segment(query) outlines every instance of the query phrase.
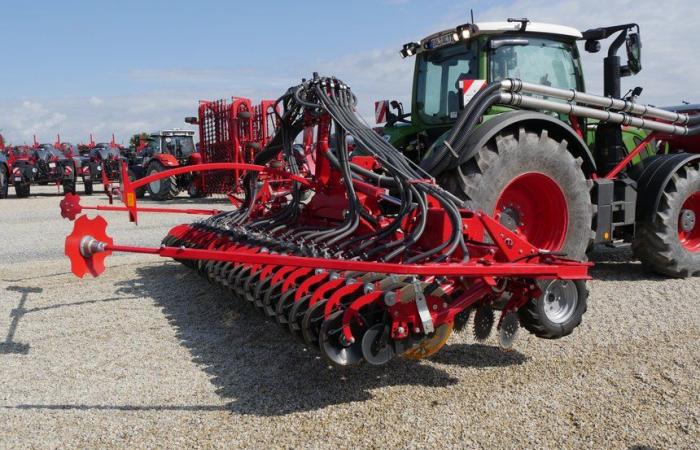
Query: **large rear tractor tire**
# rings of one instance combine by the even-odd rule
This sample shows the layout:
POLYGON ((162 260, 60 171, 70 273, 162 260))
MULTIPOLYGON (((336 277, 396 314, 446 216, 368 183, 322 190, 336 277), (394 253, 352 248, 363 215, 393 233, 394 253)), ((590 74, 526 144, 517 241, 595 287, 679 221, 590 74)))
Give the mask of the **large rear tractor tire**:
MULTIPOLYGON (((167 201, 177 196, 179 192, 176 177, 172 176, 167 178, 158 180, 148 184, 147 188, 149 194, 153 199, 161 201, 167 201)), ((148 167, 147 176, 156 174, 166 170, 160 163, 153 161, 148 167)))
MULTIPOLYGON (((138 199, 140 199, 144 197, 146 192, 146 188, 147 187, 143 186, 135 189, 135 194, 138 199)), ((138 179, 132 169, 128 169, 128 177, 131 182, 135 181, 138 179)))
POLYGON ((6 168, 4 166, 0 166, 0 199, 4 199, 8 196, 9 184, 9 175, 6 168))
POLYGON ((28 182, 15 182, 14 185, 16 196, 19 198, 26 198, 30 196, 31 184, 28 182))
POLYGON ((569 258, 581 260, 586 258, 586 251, 595 236, 592 229, 593 209, 590 193, 592 184, 588 182, 581 168, 582 160, 571 155, 565 140, 558 141, 549 137, 546 129, 537 133, 520 128, 518 132, 503 132, 478 151, 475 157, 460 166, 445 173, 440 180, 441 185, 476 208, 482 209, 508 228, 523 236, 531 243, 539 248, 564 254, 569 258))
POLYGON ((650 221, 640 221, 637 227, 635 240, 632 247, 635 255, 645 267, 663 275, 680 278, 700 275, 700 172, 697 167, 683 166, 675 173, 663 188, 659 204, 650 221))

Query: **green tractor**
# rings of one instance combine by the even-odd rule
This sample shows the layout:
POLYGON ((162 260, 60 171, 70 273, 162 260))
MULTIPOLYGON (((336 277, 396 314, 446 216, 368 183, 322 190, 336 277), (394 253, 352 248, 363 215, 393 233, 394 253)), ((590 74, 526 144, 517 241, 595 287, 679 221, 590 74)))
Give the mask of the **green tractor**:
MULTIPOLYGON (((381 101, 376 103, 376 121, 387 125, 376 130, 418 164, 427 175, 472 207, 480 208, 540 248, 581 260, 595 244, 617 246, 631 243, 636 256, 648 268, 668 276, 681 277, 700 275, 700 156, 683 153, 665 154, 655 145, 666 136, 697 134, 700 120, 676 112, 638 104, 639 88, 621 98, 621 78, 641 71, 641 44, 638 25, 630 24, 581 31, 563 26, 531 22, 526 19, 510 19, 506 22, 468 23, 402 46, 401 57, 416 57, 411 112, 406 114, 398 101, 381 101), (604 61, 604 96, 586 94, 578 44, 582 40, 587 52, 600 52, 601 41, 614 37, 604 61), (625 44, 628 61, 623 66, 618 51, 625 44)), ((557 307, 558 295, 550 296, 554 313, 568 314, 565 302, 557 307)))

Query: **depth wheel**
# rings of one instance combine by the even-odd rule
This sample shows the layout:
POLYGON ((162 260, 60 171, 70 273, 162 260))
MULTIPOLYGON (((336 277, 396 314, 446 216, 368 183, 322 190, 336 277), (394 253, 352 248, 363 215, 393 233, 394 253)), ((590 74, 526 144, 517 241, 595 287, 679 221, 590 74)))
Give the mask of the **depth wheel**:
POLYGON ((345 311, 335 311, 328 319, 323 322, 320 332, 319 341, 321 353, 324 359, 329 362, 336 365, 343 366, 357 365, 363 361, 362 348, 362 339, 365 329, 355 321, 353 321, 352 330, 355 341, 354 343, 345 342, 342 332, 342 319, 345 311))

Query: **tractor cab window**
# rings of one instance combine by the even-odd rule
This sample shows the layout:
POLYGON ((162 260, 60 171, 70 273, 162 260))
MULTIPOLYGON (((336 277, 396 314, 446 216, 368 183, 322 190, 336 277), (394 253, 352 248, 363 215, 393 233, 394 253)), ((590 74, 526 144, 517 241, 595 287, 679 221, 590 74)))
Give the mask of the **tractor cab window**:
POLYGON ((416 96, 416 108, 423 121, 427 123, 440 123, 453 120, 457 117, 460 109, 460 100, 459 81, 466 79, 475 79, 478 75, 478 63, 475 43, 467 42, 453 45, 428 52, 421 53, 418 58, 416 96))
POLYGON ((574 44, 549 39, 518 36, 518 39, 497 38, 492 39, 491 48, 490 81, 498 81, 508 78, 516 78, 525 81, 557 88, 583 90, 580 81, 582 77, 576 48, 574 44), (498 44, 503 39, 502 46, 498 44))
POLYGON ((193 139, 189 136, 165 136, 162 143, 164 152, 172 155, 179 159, 186 158, 196 151, 194 149, 193 139))

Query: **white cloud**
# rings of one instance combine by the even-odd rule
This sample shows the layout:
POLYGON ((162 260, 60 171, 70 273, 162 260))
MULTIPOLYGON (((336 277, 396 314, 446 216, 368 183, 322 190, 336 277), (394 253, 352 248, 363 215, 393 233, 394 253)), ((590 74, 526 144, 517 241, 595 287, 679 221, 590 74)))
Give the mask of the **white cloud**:
MULTIPOLYGON (((383 42, 382 47, 317 61, 300 61, 281 70, 267 71, 246 67, 234 69, 200 69, 182 68, 133 70, 126 75, 143 93, 138 95, 118 96, 92 96, 88 92, 84 98, 28 98, 17 101, 0 101, 0 126, 10 142, 30 141, 34 132, 46 141, 60 132, 62 137, 73 142, 85 141, 91 131, 97 139, 109 139, 113 131, 119 140, 127 140, 132 133, 176 126, 187 127, 182 118, 195 114, 198 100, 238 95, 255 99, 274 98, 314 70, 341 78, 351 86, 359 98, 361 114, 367 118, 373 117, 373 101, 383 99, 398 99, 410 110, 410 93, 412 80, 413 60, 402 60, 397 53, 402 42, 383 42)), ((649 0, 589 0, 585 1, 517 0, 512 4, 493 7, 486 1, 455 2, 442 17, 424 26, 424 35, 465 22, 470 7, 476 6, 475 14, 477 21, 504 20, 509 17, 527 17, 535 21, 568 25, 583 29, 636 21, 640 24, 643 44, 643 70, 638 76, 626 78, 622 84, 625 90, 638 85, 645 88, 641 101, 657 105, 678 104, 682 100, 699 101, 700 63, 693 58, 700 40, 694 27, 700 20, 700 8, 684 0, 653 1, 649 0)), ((604 42, 603 52, 593 55, 583 53, 588 92, 602 93, 602 62, 608 42, 604 42)))

